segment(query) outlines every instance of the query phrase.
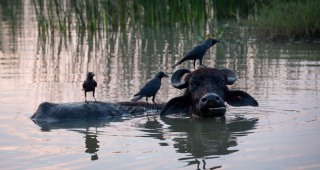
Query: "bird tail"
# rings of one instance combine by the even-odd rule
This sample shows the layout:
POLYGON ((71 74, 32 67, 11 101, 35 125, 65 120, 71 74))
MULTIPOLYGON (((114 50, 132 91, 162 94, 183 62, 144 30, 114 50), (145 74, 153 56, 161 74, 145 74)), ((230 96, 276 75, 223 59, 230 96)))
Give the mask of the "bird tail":
POLYGON ((176 68, 175 67, 183 62, 183 60, 178 61, 176 64, 175 63, 172 67, 172 68, 176 68))
POLYGON ((134 96, 133 100, 132 98, 131 101, 135 102, 139 100, 144 96, 141 95, 136 95, 138 96, 134 96))

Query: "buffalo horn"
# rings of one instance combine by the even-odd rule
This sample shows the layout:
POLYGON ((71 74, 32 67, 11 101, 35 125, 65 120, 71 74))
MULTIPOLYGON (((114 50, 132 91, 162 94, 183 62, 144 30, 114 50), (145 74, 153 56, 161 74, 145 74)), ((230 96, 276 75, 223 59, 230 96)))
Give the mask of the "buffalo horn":
POLYGON ((188 73, 192 72, 188 69, 180 69, 176 71, 175 71, 171 78, 171 85, 176 88, 178 89, 182 89, 187 87, 189 85, 183 80, 181 80, 183 75, 187 73, 188 73))
POLYGON ((237 78, 236 74, 232 71, 228 69, 224 68, 225 69, 220 69, 220 72, 221 70, 226 78, 226 83, 229 85, 231 85, 235 83, 237 79, 237 78))

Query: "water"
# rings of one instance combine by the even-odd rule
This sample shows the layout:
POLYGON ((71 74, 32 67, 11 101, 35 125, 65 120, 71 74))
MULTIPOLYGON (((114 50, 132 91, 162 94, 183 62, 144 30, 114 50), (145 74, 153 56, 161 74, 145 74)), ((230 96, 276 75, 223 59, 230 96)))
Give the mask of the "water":
MULTIPOLYGON (((21 25, 12 28, 12 20, 8 19, 1 23, 0 64, 0 164, 3 169, 153 169, 288 169, 320 169, 320 146, 318 142, 320 138, 320 85, 320 44, 257 42, 241 32, 234 31, 224 35, 225 45, 219 44, 209 50, 205 58, 204 65, 217 68, 225 67, 235 70, 239 78, 237 82, 229 88, 244 90, 256 98, 260 107, 228 107, 226 117, 218 119, 200 119, 181 117, 160 118, 156 113, 135 117, 127 117, 95 122, 64 122, 52 124, 36 124, 29 118, 41 102, 49 101, 58 103, 85 101, 81 86, 87 71, 95 71, 98 84, 96 96, 99 101, 128 101, 147 80, 153 77, 160 69, 171 75, 174 70, 170 68, 176 61, 195 45, 203 41, 203 36, 208 30, 204 28, 187 29, 183 28, 134 28, 113 30, 101 38, 78 37, 74 30, 72 38, 62 37, 57 33, 52 36, 41 36, 38 32, 34 15, 26 5, 24 18, 19 21, 21 25)), ((157 102, 164 102, 183 93, 171 86, 168 79, 164 79, 162 87, 157 97, 157 102)), ((193 68, 192 62, 187 62, 180 67, 193 68)))

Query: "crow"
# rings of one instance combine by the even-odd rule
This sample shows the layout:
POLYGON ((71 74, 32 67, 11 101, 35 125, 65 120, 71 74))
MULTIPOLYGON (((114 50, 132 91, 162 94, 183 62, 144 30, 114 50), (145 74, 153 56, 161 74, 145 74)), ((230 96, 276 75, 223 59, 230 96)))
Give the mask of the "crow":
POLYGON ((197 59, 199 59, 200 65, 204 67, 206 67, 202 64, 202 60, 207 50, 218 42, 222 42, 221 41, 216 39, 210 38, 208 38, 205 42, 201 44, 196 46, 183 57, 182 59, 172 66, 172 68, 173 68, 187 60, 194 60, 194 69, 195 67, 195 63, 197 59))
POLYGON ((141 88, 141 89, 138 93, 134 95, 134 98, 130 101, 137 101, 144 97, 146 97, 146 100, 148 104, 148 97, 153 97, 152 99, 153 103, 157 105, 154 100, 157 93, 161 86, 161 78, 164 77, 169 77, 168 75, 161 71, 157 73, 154 78, 147 82, 145 86, 141 88))
POLYGON ((98 100, 96 100, 94 95, 95 93, 95 89, 97 86, 97 82, 92 78, 96 75, 92 72, 88 72, 87 75, 87 77, 85 81, 84 81, 82 86, 85 93, 85 102, 87 102, 86 95, 87 92, 91 92, 91 91, 93 92, 93 96, 96 102, 98 100))

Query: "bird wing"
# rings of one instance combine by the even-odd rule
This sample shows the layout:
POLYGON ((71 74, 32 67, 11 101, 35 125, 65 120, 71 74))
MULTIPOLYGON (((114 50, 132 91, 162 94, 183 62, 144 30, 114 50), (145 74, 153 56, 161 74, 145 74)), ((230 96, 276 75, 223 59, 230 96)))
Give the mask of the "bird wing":
POLYGON ((153 79, 149 81, 148 81, 144 87, 142 87, 140 91, 135 95, 133 96, 139 95, 148 96, 155 95, 160 88, 161 84, 161 81, 157 79, 153 79))
POLYGON ((97 87, 97 82, 94 80, 93 79, 94 87, 97 87))
POLYGON ((83 83, 82 87, 84 88, 82 89, 86 89, 86 81, 87 83, 86 79, 83 83))
POLYGON ((206 53, 207 49, 207 46, 205 45, 199 45, 197 46, 196 46, 190 51, 186 54, 184 58, 187 59, 198 59, 198 56, 202 56, 206 53))

